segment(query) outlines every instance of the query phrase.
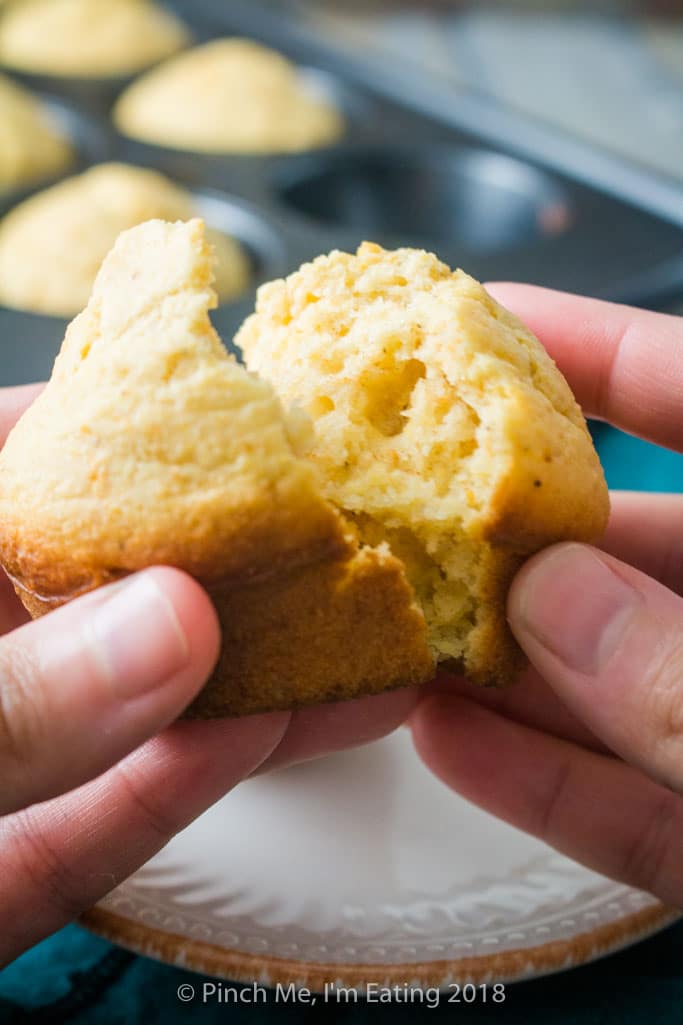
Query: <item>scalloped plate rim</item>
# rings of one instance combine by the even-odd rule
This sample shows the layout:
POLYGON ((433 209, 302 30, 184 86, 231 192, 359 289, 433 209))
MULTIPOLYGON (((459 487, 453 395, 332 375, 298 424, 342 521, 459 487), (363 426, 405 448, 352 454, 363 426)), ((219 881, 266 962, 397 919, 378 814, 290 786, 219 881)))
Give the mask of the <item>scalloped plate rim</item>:
POLYGON ((552 940, 544 944, 489 955, 417 963, 385 964, 308 962, 254 954, 188 938, 137 922, 97 905, 80 916, 79 923, 91 932, 134 952, 161 962, 203 974, 244 984, 259 982, 267 986, 296 984, 320 993, 325 982, 334 981, 341 985, 361 989, 370 982, 384 985, 411 984, 418 988, 436 987, 443 989, 452 983, 512 982, 552 974, 599 959, 655 934, 683 917, 680 910, 661 904, 655 904, 565 940, 552 940))

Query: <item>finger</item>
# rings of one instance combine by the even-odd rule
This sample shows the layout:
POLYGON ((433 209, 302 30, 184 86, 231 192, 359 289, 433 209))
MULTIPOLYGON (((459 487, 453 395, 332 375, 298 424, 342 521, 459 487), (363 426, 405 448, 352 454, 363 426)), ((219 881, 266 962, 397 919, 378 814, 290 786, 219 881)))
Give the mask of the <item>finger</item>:
POLYGON ((467 700, 438 696, 421 704, 411 720, 417 751, 430 769, 443 781, 472 802, 517 827, 537 837, 585 865, 618 880, 651 891, 666 902, 680 905, 683 900, 683 861, 679 856, 683 841, 683 800, 617 759, 592 752, 512 722, 467 700))
POLYGON ((388 734, 406 721, 416 704, 420 692, 412 687, 374 696, 301 709, 292 713, 291 722, 281 742, 266 761, 259 768, 259 773, 287 765, 302 762, 338 751, 368 743, 388 734))
POLYGON ((178 723, 150 741, 104 775, 68 794, 0 820, 0 966, 92 905, 155 854, 176 834, 265 759, 281 738, 289 721, 289 713, 275 713, 236 720, 178 723))
POLYGON ((34 384, 10 387, 0 389, 0 448, 4 443, 8 433, 25 410, 45 387, 44 383, 34 384))
POLYGON ((435 694, 441 694, 464 697, 509 719, 583 746, 591 750, 606 752, 607 747, 585 724, 573 714, 540 676, 533 667, 529 665, 523 672, 513 686, 502 688, 483 687, 472 684, 462 677, 442 673, 422 691, 422 698, 435 694))
POLYGON ((98 774, 176 718, 204 684, 218 655, 219 631, 213 606, 198 584, 178 570, 159 568, 138 574, 79 599, 5 636, 0 643, 0 815, 64 791, 98 774))
MULTIPOLYGON (((0 861, 4 861, 15 880, 26 880, 20 904, 42 909, 40 915, 22 923, 8 937, 7 957, 64 923, 121 881, 237 781, 263 767, 278 767, 377 738, 404 721, 417 700, 414 689, 313 709, 212 723, 176 724, 104 776, 67 796, 10 817, 0 827, 0 861), (126 843, 112 848, 113 837, 126 836, 126 843), (4 858, 5 849, 11 851, 11 863, 4 858)), ((8 918, 16 920, 16 907, 9 906, 0 881, 0 909, 8 908, 8 918)))
POLYGON ((589 546, 570 543, 556 545, 531 558, 514 580, 508 600, 508 616, 512 629, 533 664, 566 706, 610 747, 628 761, 679 792, 683 792, 683 600, 641 572, 589 546))
POLYGON ((683 385, 683 320, 679 317, 656 313, 525 285, 495 283, 486 287, 494 297, 522 319, 539 338, 565 375, 585 413, 606 420, 631 433, 677 450, 683 450, 683 406, 680 401, 683 385))
POLYGON ((606 532, 600 542, 600 548, 635 567, 680 595, 683 591, 683 495, 650 494, 631 492, 612 492, 610 519, 606 532))

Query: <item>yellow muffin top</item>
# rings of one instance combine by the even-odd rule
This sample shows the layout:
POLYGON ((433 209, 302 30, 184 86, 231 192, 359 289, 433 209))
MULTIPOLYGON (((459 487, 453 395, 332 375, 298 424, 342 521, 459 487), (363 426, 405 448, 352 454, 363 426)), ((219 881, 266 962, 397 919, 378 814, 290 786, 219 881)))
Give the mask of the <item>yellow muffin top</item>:
POLYGON ((451 270, 430 253, 408 248, 390 252, 367 242, 354 254, 335 252, 312 261, 286 279, 259 288, 256 310, 236 336, 249 368, 274 382, 282 401, 299 404, 314 420, 317 438, 310 456, 318 470, 324 495, 356 523, 361 538, 374 545, 385 539, 404 562, 429 624, 436 657, 465 659, 473 642, 472 625, 481 627, 478 656, 470 666, 473 676, 491 656, 482 650, 504 632, 504 591, 519 557, 562 537, 593 539, 604 529, 609 505, 604 477, 583 417, 564 378, 536 338, 466 273, 451 270))
MULTIPOLYGON (((97 166, 37 194, 13 209, 0 224, 0 302, 11 307, 62 316, 72 316, 85 306, 101 263, 120 232, 152 218, 172 220, 189 218, 193 216, 192 197, 158 172, 128 165, 112 163, 97 166)), ((250 263, 238 242, 218 232, 209 234, 217 255, 217 290, 222 301, 241 293, 249 283, 250 263)))
POLYGON ((52 122, 48 114, 36 98, 4 75, 0 75, 0 193, 10 190, 59 173, 73 161, 73 152, 69 142, 52 122))
POLYGON ((167 11, 148 0, 23 0, 22 4, 11 4, 0 20, 0 62, 23 71, 64 76, 103 77, 127 75, 161 60, 189 43, 190 37, 182 23, 167 11))
POLYGON ((318 96, 293 65, 283 56, 249 40, 234 38, 213 41, 173 58, 136 81, 124 93, 115 107, 114 118, 119 129, 126 134, 152 143, 196 151, 254 153, 298 151, 333 142, 343 133, 342 115, 326 100, 318 96))
MULTIPOLYGON (((337 251, 308 263, 288 278, 261 286, 255 311, 235 337, 250 368, 276 382, 283 399, 299 403, 322 428, 314 451, 341 505, 377 514, 386 509, 394 526, 414 522, 416 515, 448 524, 488 525, 492 503, 508 461, 517 468, 516 447, 526 431, 537 429, 522 416, 533 411, 548 443, 528 455, 535 461, 531 484, 540 479, 529 495, 526 530, 534 530, 534 501, 543 501, 542 480, 555 473, 558 460, 569 471, 576 447, 593 452, 583 417, 564 378, 539 342, 518 320, 496 303, 479 283, 462 271, 453 272, 432 254, 410 248, 389 252, 366 242, 355 255, 337 251)), ((566 522, 583 518, 585 492, 603 484, 597 457, 589 459, 593 472, 585 484, 570 491, 558 515, 566 522)))
POLYGON ((311 559, 311 552, 344 544, 336 513, 318 496, 311 467, 297 456, 310 444, 310 426, 304 417, 286 414, 269 384, 250 374, 228 355, 211 325, 208 312, 214 305, 210 246, 206 243, 201 220, 172 224, 154 220, 122 234, 101 267, 87 308, 71 323, 48 385, 12 431, 0 455, 0 538, 6 567, 35 591, 62 594, 145 564, 149 557, 179 565, 207 580, 241 572, 271 571, 279 562, 311 559))

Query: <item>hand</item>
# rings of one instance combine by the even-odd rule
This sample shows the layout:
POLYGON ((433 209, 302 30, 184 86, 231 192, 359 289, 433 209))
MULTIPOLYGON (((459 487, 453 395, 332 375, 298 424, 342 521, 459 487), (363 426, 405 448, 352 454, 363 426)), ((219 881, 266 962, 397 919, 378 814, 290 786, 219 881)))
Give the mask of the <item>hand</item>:
MULTIPOLYGON (((669 904, 683 903, 683 497, 617 493, 602 550, 578 544, 559 544, 533 557, 518 574, 509 597, 507 617, 532 666, 518 685, 505 692, 478 691, 461 681, 441 680, 431 688, 412 717, 413 736, 421 757, 440 778, 473 802, 602 873, 650 891, 669 904)), ((490 291, 534 329, 567 377, 586 413, 670 448, 683 450, 683 321, 679 319, 524 286, 498 285, 490 291)))
MULTIPOLYGON (((403 691, 336 705, 232 720, 172 723, 203 685, 218 655, 219 631, 213 607, 203 590, 189 576, 170 568, 154 568, 84 596, 34 622, 29 622, 7 579, 0 573, 0 704, 0 950, 0 966, 89 907, 141 865, 218 798, 250 774, 376 739, 404 721, 414 705, 415 691, 403 691)), ((0 443, 38 388, 0 389, 0 443)))

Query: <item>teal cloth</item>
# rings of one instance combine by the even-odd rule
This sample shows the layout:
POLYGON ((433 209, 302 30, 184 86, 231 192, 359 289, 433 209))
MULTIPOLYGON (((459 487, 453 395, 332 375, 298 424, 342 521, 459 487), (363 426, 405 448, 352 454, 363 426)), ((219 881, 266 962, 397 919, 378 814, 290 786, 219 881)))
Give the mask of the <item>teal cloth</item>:
POLYGON ((361 1001, 356 1005, 321 1004, 308 1008, 275 1004, 273 999, 255 1006, 211 1003, 202 1004, 200 998, 185 1004, 177 999, 178 986, 189 983, 197 988, 205 981, 202 977, 128 953, 91 936, 77 926, 69 926, 22 957, 0 975, 0 1024, 15 1025, 37 1022, 83 1025, 177 1025, 181 1023, 291 1025, 320 1021, 328 1025, 413 1025, 465 1021, 470 1025, 490 1025, 501 1021, 508 1025, 679 1025, 683 1017, 683 922, 643 942, 593 964, 545 978, 507 986, 505 1004, 441 1005, 434 1009, 414 1004, 371 1005, 361 1001), (35 1007, 45 1008, 40 1016, 35 1007))
MULTIPOLYGON (((319 1005, 312 1007, 276 1005, 273 1001, 256 1006, 193 1002, 182 1005, 175 995, 183 981, 196 985, 198 976, 134 955, 93 936, 76 926, 70 926, 23 955, 0 975, 0 1025, 21 1025, 25 1022, 73 1022, 77 1025, 173 1025, 177 1022, 258 1022, 284 1025, 317 1020, 358 1025, 368 1022, 404 1023, 451 1021, 461 1014, 472 1025, 499 1020, 520 1025, 623 1025, 676 1025, 683 1020, 683 922, 623 952, 570 972, 508 987, 506 1003, 493 1009, 491 1003, 453 1006, 443 1002, 436 1010, 413 1005, 319 1005)), ((659 449, 602 425, 592 427, 610 487, 654 491, 683 492, 683 456, 659 449)))
POLYGON ((592 424, 592 431, 605 471, 610 489, 621 489, 658 492, 683 492, 683 455, 657 447, 601 424, 592 424))

